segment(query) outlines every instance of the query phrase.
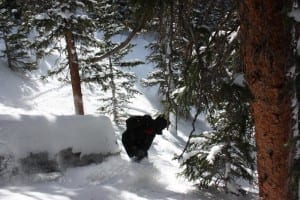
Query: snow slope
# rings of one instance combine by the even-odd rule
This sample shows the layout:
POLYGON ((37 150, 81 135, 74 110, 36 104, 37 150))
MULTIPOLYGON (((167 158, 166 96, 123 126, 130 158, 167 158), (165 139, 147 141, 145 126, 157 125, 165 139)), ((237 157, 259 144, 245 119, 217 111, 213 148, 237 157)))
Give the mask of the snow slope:
MULTIPOLYGON (((229 194, 225 194, 212 189, 199 191, 194 188, 192 183, 188 182, 181 177, 177 176, 180 171, 178 162, 172 159, 175 153, 180 153, 183 147, 190 129, 187 122, 181 121, 180 123, 178 135, 175 136, 166 130, 163 131, 163 135, 156 137, 149 153, 149 159, 138 163, 131 162, 125 153, 120 141, 122 131, 115 127, 119 146, 122 150, 120 155, 110 157, 104 162, 100 164, 68 169, 61 175, 54 174, 16 177, 6 184, 0 187, 0 200, 119 200, 197 200, 221 200, 256 199, 249 196, 245 197, 239 197, 229 194)), ((41 81, 36 78, 26 77, 13 73, 6 67, 4 62, 0 60, 0 113, 14 116, 27 115, 38 115, 42 116, 63 115, 71 115, 74 113, 71 89, 70 85, 60 83, 54 79, 50 79, 47 81, 41 81)), ((128 107, 129 114, 156 114, 160 109, 156 88, 147 89, 141 87, 138 82, 136 86, 144 95, 138 95, 128 107)), ((96 115, 95 111, 99 103, 97 100, 97 91, 91 91, 84 87, 83 90, 85 110, 87 114, 96 115)), ((147 38, 142 37, 135 40, 138 45, 128 58, 143 58, 147 53, 143 46, 148 43, 147 38)), ((152 70, 151 65, 146 64, 133 69, 141 79, 152 70)), ((209 126, 203 121, 198 123, 198 127, 204 130, 209 126)), ((51 60, 41 62, 46 68, 51 66, 51 60)), ((27 126, 23 130, 29 130, 27 126)), ((6 124, 2 124, 0 128, 6 124)))

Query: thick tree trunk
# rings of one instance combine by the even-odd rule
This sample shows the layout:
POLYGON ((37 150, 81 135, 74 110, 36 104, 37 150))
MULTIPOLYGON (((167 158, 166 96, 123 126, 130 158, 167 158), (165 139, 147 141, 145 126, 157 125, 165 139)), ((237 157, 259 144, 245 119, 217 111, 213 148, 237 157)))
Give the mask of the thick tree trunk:
POLYGON ((75 44, 72 32, 70 31, 66 31, 65 34, 66 43, 68 55, 68 60, 70 71, 71 80, 73 95, 74 104, 75 108, 75 114, 80 115, 84 115, 83 102, 82 98, 81 85, 78 63, 78 58, 76 52, 75 44))
POLYGON ((292 3, 287 0, 246 0, 241 2, 239 11, 241 23, 240 31, 242 50, 242 54, 246 72, 246 79, 253 95, 252 110, 255 128, 255 133, 257 149, 258 175, 260 198, 266 200, 292 200, 291 187, 289 174, 291 162, 291 153, 292 148, 289 142, 292 136, 292 131, 291 127, 292 123, 291 95, 288 78, 286 74, 291 64, 291 57, 292 53, 291 44, 291 29, 288 22, 287 15, 288 6, 292 3))

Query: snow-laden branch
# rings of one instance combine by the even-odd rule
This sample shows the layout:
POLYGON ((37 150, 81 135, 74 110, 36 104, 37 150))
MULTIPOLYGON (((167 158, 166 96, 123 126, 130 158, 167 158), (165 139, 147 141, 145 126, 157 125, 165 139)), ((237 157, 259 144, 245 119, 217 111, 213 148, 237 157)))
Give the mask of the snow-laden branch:
POLYGON ((127 46, 134 37, 144 26, 144 25, 148 18, 145 12, 139 21, 139 22, 135 28, 133 29, 126 39, 117 46, 111 50, 98 57, 95 57, 90 60, 93 63, 98 62, 106 58, 111 56, 127 46))

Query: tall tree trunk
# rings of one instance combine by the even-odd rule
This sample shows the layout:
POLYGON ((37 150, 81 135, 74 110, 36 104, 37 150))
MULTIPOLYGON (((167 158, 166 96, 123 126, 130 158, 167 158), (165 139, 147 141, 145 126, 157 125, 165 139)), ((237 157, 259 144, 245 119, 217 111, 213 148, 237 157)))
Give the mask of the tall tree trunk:
POLYGON ((75 114, 80 115, 84 115, 83 102, 82 98, 81 85, 78 63, 78 59, 75 46, 75 42, 73 37, 73 33, 70 31, 68 29, 65 33, 66 44, 68 55, 68 60, 70 71, 71 80, 73 95, 74 104, 75 108, 75 114))
POLYGON ((5 46, 7 61, 8 66, 11 70, 15 69, 13 67, 11 53, 10 47, 9 47, 7 34, 4 32, 3 35, 4 35, 3 38, 5 46))
POLYGON ((112 60, 110 56, 109 58, 109 63, 110 79, 110 86, 112 90, 112 113, 114 121, 118 124, 118 116, 117 107, 116 92, 116 88, 115 77, 114 73, 112 60))
POLYGON ((266 200, 293 200, 289 175, 290 169, 292 152, 292 148, 289 142, 292 136, 292 123, 291 94, 289 86, 289 81, 286 75, 291 63, 292 48, 291 47, 291 32, 290 23, 288 23, 287 14, 291 4, 291 0, 246 0, 241 1, 239 11, 241 23, 240 32, 241 40, 242 54, 246 72, 246 79, 253 95, 253 101, 251 105, 255 128, 255 135, 257 148, 257 152, 259 191, 261 199, 266 200))

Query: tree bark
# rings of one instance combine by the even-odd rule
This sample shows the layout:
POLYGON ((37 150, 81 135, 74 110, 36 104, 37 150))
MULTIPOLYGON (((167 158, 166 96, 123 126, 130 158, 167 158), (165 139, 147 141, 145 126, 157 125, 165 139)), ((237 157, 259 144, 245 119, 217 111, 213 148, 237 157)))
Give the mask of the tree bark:
POLYGON ((289 142, 292 137, 292 123, 291 94, 289 86, 289 81, 286 74, 291 64, 292 49, 291 42, 291 28, 288 22, 287 13, 292 2, 288 0, 246 0, 240 2, 239 12, 241 24, 240 29, 241 47, 243 60, 245 65, 246 76, 246 80, 251 90, 253 97, 251 105, 255 128, 255 134, 257 149, 258 179, 260 199, 267 200, 292 200, 292 194, 289 174, 291 165, 292 147, 289 142))
POLYGON ((78 115, 84 115, 84 111, 83 104, 81 88, 81 82, 79 72, 78 61, 73 34, 71 31, 67 30, 65 33, 66 44, 68 56, 68 60, 70 72, 72 88, 74 104, 75 108, 75 114, 78 115))

